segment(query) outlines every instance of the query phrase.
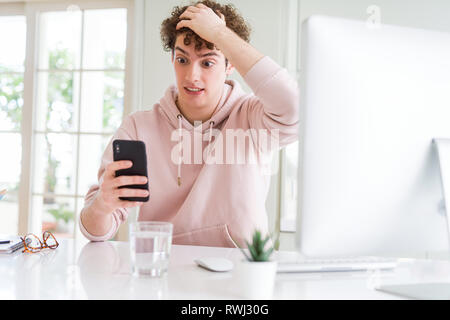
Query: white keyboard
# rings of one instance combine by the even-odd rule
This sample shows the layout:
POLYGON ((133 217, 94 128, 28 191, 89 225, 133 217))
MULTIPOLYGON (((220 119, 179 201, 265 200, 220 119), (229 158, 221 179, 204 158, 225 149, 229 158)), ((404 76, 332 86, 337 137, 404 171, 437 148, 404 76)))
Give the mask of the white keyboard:
POLYGON ((397 265, 397 259, 392 258, 370 257, 355 257, 351 258, 343 258, 321 259, 303 259, 289 262, 283 261, 278 261, 277 273, 325 272, 352 271, 358 271, 382 269, 394 269, 397 265))

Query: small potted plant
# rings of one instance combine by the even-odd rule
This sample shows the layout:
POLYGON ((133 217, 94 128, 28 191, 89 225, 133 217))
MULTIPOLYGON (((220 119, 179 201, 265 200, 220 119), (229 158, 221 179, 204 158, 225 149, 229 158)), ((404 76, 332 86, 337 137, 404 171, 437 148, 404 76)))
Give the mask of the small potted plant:
POLYGON ((271 260, 270 258, 274 251, 274 249, 270 241, 270 236, 263 237, 260 231, 256 230, 253 235, 251 244, 245 240, 248 249, 248 253, 243 248, 239 247, 244 255, 245 258, 236 265, 235 272, 238 287, 242 289, 240 293, 246 298, 253 299, 269 299, 272 297, 277 267, 277 263, 275 260, 271 260))

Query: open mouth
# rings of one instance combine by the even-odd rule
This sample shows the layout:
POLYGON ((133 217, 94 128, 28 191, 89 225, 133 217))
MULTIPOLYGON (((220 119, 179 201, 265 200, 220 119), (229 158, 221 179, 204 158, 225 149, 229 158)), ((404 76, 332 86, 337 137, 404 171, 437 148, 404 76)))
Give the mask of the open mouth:
POLYGON ((185 92, 191 95, 198 95, 200 94, 205 90, 201 88, 188 87, 184 87, 185 92))

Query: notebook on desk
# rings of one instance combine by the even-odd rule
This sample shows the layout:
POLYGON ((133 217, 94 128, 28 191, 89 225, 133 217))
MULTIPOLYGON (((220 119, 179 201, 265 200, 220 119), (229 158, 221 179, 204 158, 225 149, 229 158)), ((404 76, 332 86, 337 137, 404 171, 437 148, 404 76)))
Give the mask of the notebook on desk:
POLYGON ((3 241, 9 241, 9 243, 0 243, 0 254, 7 254, 12 253, 19 249, 23 248, 23 243, 20 237, 18 236, 1 236, 0 234, 0 240, 3 241))

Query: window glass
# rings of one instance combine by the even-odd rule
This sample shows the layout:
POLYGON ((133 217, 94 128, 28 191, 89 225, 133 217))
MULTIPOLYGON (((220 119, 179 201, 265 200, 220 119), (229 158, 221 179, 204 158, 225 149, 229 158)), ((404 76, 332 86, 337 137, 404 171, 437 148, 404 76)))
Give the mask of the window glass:
POLYGON ((97 182, 97 172, 104 149, 110 137, 121 123, 123 114, 127 23, 127 9, 105 9, 103 10, 72 10, 56 12, 46 12, 39 15, 39 34, 37 38, 38 64, 36 75, 35 118, 33 173, 33 203, 32 207, 33 221, 42 221, 42 230, 50 230, 64 237, 73 237, 77 234, 74 227, 76 216, 82 208, 82 200, 90 185, 97 182))
POLYGON ((2 48, 0 51, 0 155, 0 193, 6 188, 7 192, 0 201, 0 234, 17 234, 18 230, 18 216, 19 212, 18 205, 19 185, 21 169, 22 151, 22 139, 20 131, 21 129, 24 82, 24 65, 26 50, 26 20, 24 16, 0 16, 0 37, 2 44, 2 48))

